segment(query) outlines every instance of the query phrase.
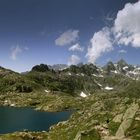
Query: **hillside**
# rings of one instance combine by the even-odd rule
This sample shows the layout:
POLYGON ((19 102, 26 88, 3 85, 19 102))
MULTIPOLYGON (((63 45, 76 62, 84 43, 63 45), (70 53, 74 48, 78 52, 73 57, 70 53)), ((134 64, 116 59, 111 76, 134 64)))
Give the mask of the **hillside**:
POLYGON ((96 92, 111 90, 119 92, 119 91, 126 90, 126 88, 133 83, 140 80, 140 67, 127 64, 124 60, 121 60, 114 64, 112 62, 108 62, 105 66, 101 67, 91 64, 82 64, 75 66, 76 65, 71 65, 71 66, 62 70, 48 69, 50 68, 46 65, 41 64, 41 65, 34 66, 31 71, 24 75, 28 79, 35 82, 39 84, 49 91, 54 92, 52 93, 62 92, 67 93, 74 96, 78 96, 81 92, 84 92, 88 94, 92 94, 96 92))
POLYGON ((25 106, 30 107, 34 107, 36 110, 53 111, 74 110, 74 112, 71 116, 70 119, 64 122, 61 122, 51 127, 49 132, 16 132, 12 134, 2 135, 1 134, 0 139, 5 140, 25 140, 29 139, 42 140, 107 140, 140 140, 140 108, 139 110, 140 102, 140 67, 127 64, 124 60, 119 60, 121 61, 114 63, 109 61, 105 66, 101 67, 91 64, 81 64, 76 66, 72 64, 70 67, 60 70, 50 69, 46 64, 42 64, 34 66, 31 71, 23 74, 16 73, 10 70, 4 68, 0 68, 0 88, 1 86, 0 93, 0 104, 6 106, 10 106, 21 107, 25 106))

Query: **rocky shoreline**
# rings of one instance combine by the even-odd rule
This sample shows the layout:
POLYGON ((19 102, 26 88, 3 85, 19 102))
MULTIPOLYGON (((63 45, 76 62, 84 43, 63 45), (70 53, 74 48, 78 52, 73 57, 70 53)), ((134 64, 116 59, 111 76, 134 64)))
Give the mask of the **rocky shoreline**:
MULTIPOLYGON (((16 102, 15 107, 22 107, 24 106, 29 107, 33 107, 37 110, 50 111, 62 111, 70 109, 77 109, 71 116, 69 120, 63 122, 59 122, 59 123, 51 127, 50 128, 49 132, 44 131, 42 132, 16 132, 12 134, 0 135, 0 140, 27 140, 25 139, 34 140, 73 140, 112 140, 133 140, 140 138, 139 132, 140 128, 139 126, 140 122, 140 110, 139 108, 140 104, 140 100, 136 98, 121 97, 113 93, 108 93, 94 94, 87 97, 83 99, 83 98, 76 97, 78 98, 66 96, 50 95, 44 96, 44 94, 40 96, 36 94, 32 93, 32 94, 22 96, 22 102, 16 102), (32 101, 38 97, 38 102, 32 101)), ((10 98, 10 106, 15 103, 16 97, 21 98, 20 96, 15 94, 15 98, 11 98, 9 94, 7 98, 6 96, 4 101, 1 100, 1 104, 10 98)), ((8 104, 3 104, 6 105, 8 104)))

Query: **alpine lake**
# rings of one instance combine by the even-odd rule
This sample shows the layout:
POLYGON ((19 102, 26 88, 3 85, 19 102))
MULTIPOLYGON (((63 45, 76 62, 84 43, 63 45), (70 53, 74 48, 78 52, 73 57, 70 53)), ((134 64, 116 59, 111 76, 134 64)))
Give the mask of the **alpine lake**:
POLYGON ((0 107, 0 134, 12 133, 12 132, 28 130, 29 131, 48 131, 50 127, 51 126, 55 124, 56 124, 61 121, 65 121, 69 118, 72 113, 72 111, 54 112, 49 112, 37 111, 31 108, 25 108, 7 107, 0 107))

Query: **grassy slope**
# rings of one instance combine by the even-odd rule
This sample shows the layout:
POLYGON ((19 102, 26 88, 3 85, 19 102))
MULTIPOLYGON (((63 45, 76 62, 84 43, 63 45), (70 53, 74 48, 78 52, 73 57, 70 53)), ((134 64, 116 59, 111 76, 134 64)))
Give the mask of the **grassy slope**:
MULTIPOLYGON (((72 72, 76 70, 71 70, 72 76, 68 75, 68 71, 58 72, 46 71, 48 72, 38 72, 34 71, 23 75, 6 70, 2 70, 0 74, 0 89, 1 93, 0 98, 0 105, 9 105, 13 104, 18 107, 23 106, 27 106, 34 107, 37 109, 47 111, 59 111, 71 109, 77 110, 70 118, 68 121, 60 123, 52 127, 49 132, 40 132, 36 133, 32 132, 19 132, 11 134, 0 136, 0 140, 28 140, 32 139, 41 140, 45 139, 52 140, 78 140, 78 138, 82 140, 98 140, 102 139, 106 135, 115 135, 116 132, 120 124, 113 121, 113 119, 116 115, 125 113, 126 109, 134 102, 140 103, 140 91, 140 81, 134 81, 120 74, 105 75, 105 73, 103 78, 96 77, 91 75, 90 71, 87 71, 84 76, 80 76, 76 75, 77 73, 72 72), (85 90, 91 93, 90 97, 84 98, 77 96, 81 91, 87 89, 85 90), (97 82, 103 85, 102 89, 103 88, 108 85, 109 86, 113 86, 114 90, 109 92, 101 89, 96 82, 97 82), (49 89, 52 93, 45 93, 43 89, 49 89), (32 91, 29 90, 31 87, 32 91)), ((131 128, 126 131, 126 136, 131 138, 140 139, 139 132, 139 127, 140 121, 134 119, 133 123, 131 128)), ((139 112, 135 115, 139 118, 139 112)), ((78 68, 78 73, 81 72, 78 68)))
MULTIPOLYGON (((32 101, 27 99, 33 99, 33 101, 39 97, 40 95, 39 104, 35 104, 33 105, 39 109, 41 109, 47 111, 58 111, 66 109, 77 109, 68 121, 60 123, 51 127, 50 131, 45 133, 43 132, 38 133, 28 132, 9 134, 1 136, 2 140, 13 140, 14 136, 14 140, 18 140, 19 139, 23 140, 30 139, 33 137, 38 140, 39 138, 37 137, 41 137, 42 140, 44 139, 53 140, 75 140, 73 139, 79 137, 83 140, 99 140, 105 136, 106 135, 102 132, 106 132, 108 136, 109 135, 115 135, 116 132, 120 124, 121 123, 117 123, 113 122, 113 118, 118 114, 125 113, 126 109, 134 102, 136 102, 140 103, 140 99, 133 97, 130 98, 118 95, 110 92, 111 93, 104 93, 96 94, 92 95, 85 99, 76 97, 77 98, 71 97, 73 96, 48 95, 44 96, 45 92, 44 94, 39 93, 37 94, 29 94, 25 96, 23 96, 21 100, 32 101)), ((140 121, 135 121, 135 118, 132 124, 132 125, 132 127, 126 132, 126 136, 136 138, 140 138, 138 135, 139 133, 139 127, 140 121)), ((27 107, 28 106, 32 104, 27 103, 27 107)), ((138 113, 136 117, 140 117, 138 113)))

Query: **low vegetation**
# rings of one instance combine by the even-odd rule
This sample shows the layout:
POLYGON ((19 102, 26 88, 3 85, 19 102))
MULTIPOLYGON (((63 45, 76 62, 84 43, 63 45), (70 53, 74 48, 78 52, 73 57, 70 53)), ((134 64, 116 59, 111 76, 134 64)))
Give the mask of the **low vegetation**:
POLYGON ((140 127, 140 112, 139 108, 140 104, 140 79, 135 79, 129 75, 129 71, 125 71, 123 67, 130 67, 131 72, 133 69, 133 67, 128 65, 122 59, 116 67, 111 61, 103 68, 99 68, 92 64, 85 64, 87 65, 80 64, 77 66, 72 66, 63 70, 57 70, 55 71, 51 69, 46 65, 42 64, 33 67, 31 71, 26 73, 20 74, 0 67, 0 106, 28 107, 32 107, 37 110, 50 111, 50 112, 68 110, 73 110, 74 112, 67 121, 61 122, 51 127, 48 132, 30 132, 26 131, 22 132, 17 132, 10 134, 0 135, 0 140, 114 140, 127 139, 131 140, 136 139, 136 140, 140 139, 140 133, 139 135, 140 127), (81 92, 84 92, 85 97, 81 96, 81 92), (120 128, 123 127, 124 129, 120 128))

